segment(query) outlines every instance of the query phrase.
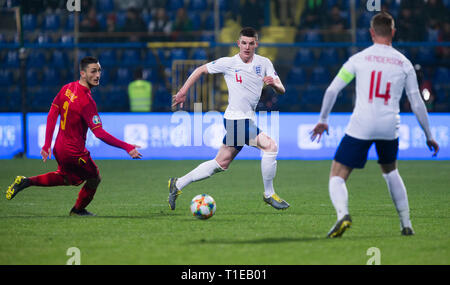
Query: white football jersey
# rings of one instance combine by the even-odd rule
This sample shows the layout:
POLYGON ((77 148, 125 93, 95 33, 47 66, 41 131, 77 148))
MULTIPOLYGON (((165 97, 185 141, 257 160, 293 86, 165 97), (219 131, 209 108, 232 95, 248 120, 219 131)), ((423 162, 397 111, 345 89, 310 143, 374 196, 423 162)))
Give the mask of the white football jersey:
POLYGON ((206 64, 209 73, 213 74, 218 73, 223 73, 228 89, 229 96, 228 100, 229 104, 224 114, 224 118, 232 120, 243 119, 255 119, 255 110, 260 98, 264 84, 263 79, 266 75, 275 78, 279 78, 274 69, 272 62, 268 58, 261 56, 255 54, 251 63, 244 63, 238 54, 232 57, 223 57, 206 64))
POLYGON ((404 87, 409 94, 418 89, 416 74, 411 62, 402 54, 391 46, 379 44, 375 44, 370 47, 352 56, 344 65, 340 72, 341 78, 351 81, 352 77, 356 77, 356 99, 355 106, 346 130, 347 134, 355 138, 367 140, 378 139, 390 140, 398 138, 398 131, 400 123, 399 109, 399 103, 404 87))

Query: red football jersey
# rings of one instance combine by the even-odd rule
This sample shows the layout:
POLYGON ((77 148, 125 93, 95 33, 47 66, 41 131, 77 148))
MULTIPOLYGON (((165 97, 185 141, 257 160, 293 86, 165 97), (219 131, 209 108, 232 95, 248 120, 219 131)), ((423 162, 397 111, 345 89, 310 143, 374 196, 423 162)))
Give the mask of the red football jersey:
POLYGON ((58 108, 60 117, 60 123, 59 130, 54 147, 59 154, 74 156, 79 156, 88 153, 88 151, 85 147, 86 136, 88 128, 92 130, 102 127, 102 123, 98 114, 96 103, 92 98, 90 89, 82 85, 77 81, 64 85, 60 91, 54 99, 52 105, 53 106, 58 108))

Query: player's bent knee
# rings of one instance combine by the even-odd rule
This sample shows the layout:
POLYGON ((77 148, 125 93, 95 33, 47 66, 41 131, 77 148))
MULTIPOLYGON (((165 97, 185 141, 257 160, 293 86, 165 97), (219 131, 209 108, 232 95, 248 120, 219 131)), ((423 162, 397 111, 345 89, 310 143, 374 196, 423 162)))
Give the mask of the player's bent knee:
POLYGON ((101 181, 101 177, 99 174, 97 177, 88 179, 86 182, 86 186, 92 189, 93 189, 97 188, 101 181))

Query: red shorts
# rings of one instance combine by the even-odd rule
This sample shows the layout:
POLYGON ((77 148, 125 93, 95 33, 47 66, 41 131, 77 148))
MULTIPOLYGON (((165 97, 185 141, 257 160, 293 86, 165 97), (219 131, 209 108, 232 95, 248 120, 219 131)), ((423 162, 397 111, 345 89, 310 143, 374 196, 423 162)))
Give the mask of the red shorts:
POLYGON ((79 185, 86 180, 92 178, 97 178, 99 175, 99 171, 97 166, 88 153, 82 156, 63 156, 57 155, 54 151, 54 156, 58 163, 58 168, 56 172, 63 176, 67 181, 71 185, 79 185))

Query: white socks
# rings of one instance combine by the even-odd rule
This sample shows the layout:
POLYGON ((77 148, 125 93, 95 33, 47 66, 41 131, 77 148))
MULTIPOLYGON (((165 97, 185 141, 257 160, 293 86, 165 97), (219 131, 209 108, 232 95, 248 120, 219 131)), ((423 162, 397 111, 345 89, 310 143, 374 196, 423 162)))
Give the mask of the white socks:
POLYGON ((337 220, 339 220, 349 213, 348 210, 348 194, 346 186, 344 179, 338 176, 332 176, 329 181, 329 194, 332 202, 337 214, 337 220))
MULTIPOLYGON (((408 201, 406 189, 402 179, 397 169, 396 169, 387 174, 383 174, 384 180, 385 178, 392 199, 399 215, 402 228, 407 227, 412 228, 410 218, 408 201)), ((332 203, 336 210, 338 220, 348 214, 348 193, 344 179, 338 176, 330 177, 329 184, 329 192, 332 203)))
POLYGON ((202 163, 190 172, 185 175, 185 176, 178 178, 176 183, 176 187, 180 190, 192 182, 199 181, 207 178, 218 172, 224 171, 224 169, 219 165, 215 159, 213 159, 202 163))
POLYGON ((384 179, 385 179, 392 199, 399 215, 400 220, 402 228, 407 227, 412 228, 410 219, 408 198, 407 195, 406 188, 400 175, 397 168, 396 169, 387 174, 383 174, 384 179))
POLYGON ((271 196, 275 193, 273 186, 273 179, 275 178, 277 167, 277 163, 276 158, 278 153, 276 152, 263 152, 263 155, 261 161, 261 169, 264 187, 264 196, 267 198, 271 196))

